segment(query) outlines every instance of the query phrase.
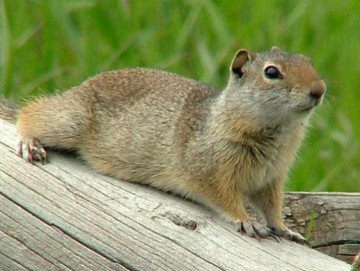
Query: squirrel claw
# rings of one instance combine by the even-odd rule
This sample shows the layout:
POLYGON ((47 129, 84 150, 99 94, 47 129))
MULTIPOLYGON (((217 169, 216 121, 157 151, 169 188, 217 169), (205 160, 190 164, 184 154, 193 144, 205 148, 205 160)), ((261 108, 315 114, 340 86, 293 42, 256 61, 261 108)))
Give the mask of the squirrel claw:
POLYGON ((33 161, 39 161, 43 164, 45 164, 47 156, 47 154, 44 148, 39 142, 37 139, 31 138, 20 138, 18 141, 16 146, 17 154, 22 157, 27 161, 30 163, 33 163, 33 161))
POLYGON ((291 229, 286 228, 283 230, 279 230, 272 227, 269 227, 272 233, 280 237, 280 236, 290 241, 293 241, 300 244, 305 244, 309 245, 309 242, 300 234, 290 230, 291 229))
POLYGON ((262 238, 272 238, 276 240, 278 243, 281 239, 279 235, 278 235, 269 228, 261 224, 254 220, 249 220, 251 221, 243 222, 238 222, 236 223, 237 231, 241 233, 250 237, 256 238, 259 240, 262 238))

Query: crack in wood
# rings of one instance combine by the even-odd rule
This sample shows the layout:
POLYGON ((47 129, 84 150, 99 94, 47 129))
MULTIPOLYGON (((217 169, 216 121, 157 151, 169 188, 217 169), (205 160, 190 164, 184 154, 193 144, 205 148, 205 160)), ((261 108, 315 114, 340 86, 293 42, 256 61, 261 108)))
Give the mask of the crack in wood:
POLYGON ((319 248, 331 246, 337 245, 335 246, 341 245, 356 244, 360 244, 360 240, 334 240, 336 241, 331 241, 324 243, 311 246, 312 248, 317 249, 315 248, 319 248))
MULTIPOLYGON (((25 243, 20 239, 15 236, 4 231, 1 231, 3 234, 14 240, 18 243, 20 244, 28 250, 30 251, 41 258, 45 261, 50 263, 44 256, 40 254, 35 250, 33 249, 25 243)), ((16 262, 21 265, 22 264, 15 259, 7 255, 1 254, 16 262)), ((10 200, 8 197, 6 197, 0 190, 0 194, 6 198, 10 200)), ((18 206, 22 208, 22 206, 16 205, 18 206)), ((27 268, 26 266, 23 267, 27 268)))
MULTIPOLYGON (((112 262, 120 265, 124 267, 130 271, 140 271, 131 265, 125 262, 115 258, 99 250, 94 246, 85 242, 84 242, 78 238, 70 232, 61 227, 60 226, 53 223, 52 222, 51 226, 54 227, 73 240, 77 242, 88 249, 99 255, 108 260, 112 262)), ((47 223, 46 221, 43 222, 47 223)))

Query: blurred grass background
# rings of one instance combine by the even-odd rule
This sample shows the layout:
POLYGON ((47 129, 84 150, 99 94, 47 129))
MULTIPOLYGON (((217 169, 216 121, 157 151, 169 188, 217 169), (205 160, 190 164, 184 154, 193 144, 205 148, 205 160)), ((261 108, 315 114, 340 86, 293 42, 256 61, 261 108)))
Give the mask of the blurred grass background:
POLYGON ((81 82, 100 71, 139 66, 163 69, 206 82, 220 88, 225 85, 228 75, 228 67, 235 51, 241 47, 257 51, 267 50, 274 45, 291 52, 299 52, 311 57, 316 68, 328 85, 328 91, 323 106, 317 110, 312 119, 312 126, 291 174, 287 189, 310 191, 360 191, 360 91, 356 88, 360 87, 360 1, 354 0, 333 1, 243 0, 176 0, 131 1, 127 0, 69 0, 65 1, 51 0, 0 0, 0 93, 19 103, 33 95, 60 90, 64 90, 81 82))

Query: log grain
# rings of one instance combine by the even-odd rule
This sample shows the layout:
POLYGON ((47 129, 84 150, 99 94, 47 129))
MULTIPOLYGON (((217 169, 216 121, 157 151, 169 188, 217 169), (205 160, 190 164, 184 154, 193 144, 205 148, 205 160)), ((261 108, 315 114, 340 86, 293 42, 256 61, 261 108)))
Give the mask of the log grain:
MULTIPOLYGON (((236 232, 231 224, 220 218, 210 210, 204 207, 177 197, 148 187, 124 182, 98 174, 72 155, 49 152, 50 161, 45 165, 28 163, 14 153, 16 135, 14 126, 0 120, 0 270, 100 270, 273 270, 323 270, 330 271, 350 270, 350 265, 308 247, 284 240, 277 242, 273 240, 258 240, 243 236, 236 232)), ((292 222, 294 227, 299 227, 303 218, 306 226, 309 213, 305 205, 304 196, 295 194, 288 198, 289 209, 286 215, 288 221, 292 222), (300 202, 304 216, 297 217, 296 202, 300 202)), ((329 228, 323 227, 321 232, 312 231, 314 238, 323 238, 328 241, 333 232, 327 232, 329 228)), ((312 223, 315 229, 320 218, 315 216, 312 223)), ((322 206, 328 213, 332 210, 325 202, 322 206)))

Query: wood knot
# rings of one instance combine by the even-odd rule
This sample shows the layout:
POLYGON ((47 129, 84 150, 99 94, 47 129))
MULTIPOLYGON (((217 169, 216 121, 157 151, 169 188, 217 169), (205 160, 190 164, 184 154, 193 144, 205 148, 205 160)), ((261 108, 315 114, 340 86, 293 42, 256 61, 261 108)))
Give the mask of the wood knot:
POLYGON ((179 216, 180 215, 168 214, 167 216, 171 222, 173 222, 175 225, 185 227, 185 228, 190 230, 194 230, 197 228, 198 224, 197 222, 191 219, 187 219, 179 216))

